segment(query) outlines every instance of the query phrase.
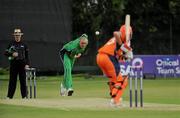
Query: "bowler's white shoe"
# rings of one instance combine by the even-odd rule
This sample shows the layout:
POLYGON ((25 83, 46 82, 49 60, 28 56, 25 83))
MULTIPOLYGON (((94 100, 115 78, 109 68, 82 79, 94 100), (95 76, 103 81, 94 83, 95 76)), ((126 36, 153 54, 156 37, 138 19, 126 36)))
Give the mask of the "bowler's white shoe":
POLYGON ((60 91, 61 96, 66 96, 66 92, 67 92, 66 88, 64 87, 62 83, 61 82, 60 91))

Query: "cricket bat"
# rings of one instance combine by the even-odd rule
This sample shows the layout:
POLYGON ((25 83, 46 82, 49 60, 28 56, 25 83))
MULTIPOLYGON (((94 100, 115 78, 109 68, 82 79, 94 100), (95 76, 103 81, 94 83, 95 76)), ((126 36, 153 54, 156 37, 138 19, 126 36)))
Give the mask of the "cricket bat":
POLYGON ((125 23, 126 37, 126 42, 130 47, 130 36, 129 38, 130 34, 129 36, 130 32, 129 30, 130 24, 130 15, 128 13, 125 18, 125 23))

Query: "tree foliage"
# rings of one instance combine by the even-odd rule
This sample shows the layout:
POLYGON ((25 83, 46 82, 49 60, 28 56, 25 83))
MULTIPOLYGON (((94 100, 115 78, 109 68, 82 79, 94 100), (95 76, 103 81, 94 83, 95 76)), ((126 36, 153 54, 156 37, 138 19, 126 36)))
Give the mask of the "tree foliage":
POLYGON ((100 39, 100 45, 102 45, 112 36, 112 32, 120 29, 120 25, 124 24, 124 17, 127 13, 131 15, 131 24, 133 28, 133 33, 132 46, 134 49, 135 54, 177 54, 180 46, 180 42, 178 39, 180 36, 178 32, 180 31, 180 16, 180 4, 179 0, 85 0, 87 1, 81 0, 73 0, 73 5, 72 9, 73 13, 73 37, 82 33, 87 33, 90 37, 92 44, 96 43, 95 36, 94 32, 97 30, 101 32, 100 39))

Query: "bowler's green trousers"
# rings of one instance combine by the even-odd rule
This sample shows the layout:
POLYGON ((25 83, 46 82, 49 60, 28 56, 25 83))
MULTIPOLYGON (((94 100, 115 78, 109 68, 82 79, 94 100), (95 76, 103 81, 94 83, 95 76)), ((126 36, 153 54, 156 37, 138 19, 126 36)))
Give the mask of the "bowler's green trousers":
POLYGON ((74 59, 70 58, 66 53, 63 55, 61 55, 61 59, 63 63, 64 69, 64 77, 62 83, 64 87, 68 90, 70 88, 72 88, 72 74, 71 74, 75 59, 73 58, 74 59))

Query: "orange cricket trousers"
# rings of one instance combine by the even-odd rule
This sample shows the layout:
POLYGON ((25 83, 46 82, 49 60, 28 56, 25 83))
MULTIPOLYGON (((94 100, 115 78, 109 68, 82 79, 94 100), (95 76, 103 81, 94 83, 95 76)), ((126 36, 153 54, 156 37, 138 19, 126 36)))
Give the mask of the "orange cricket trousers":
POLYGON ((108 86, 109 84, 110 94, 112 98, 113 98, 116 103, 120 102, 120 97, 121 97, 123 92, 127 85, 127 78, 123 79, 123 78, 120 72, 120 68, 119 63, 116 57, 114 56, 109 55, 104 53, 98 53, 97 56, 96 60, 98 65, 101 69, 103 72, 109 79, 108 86))

